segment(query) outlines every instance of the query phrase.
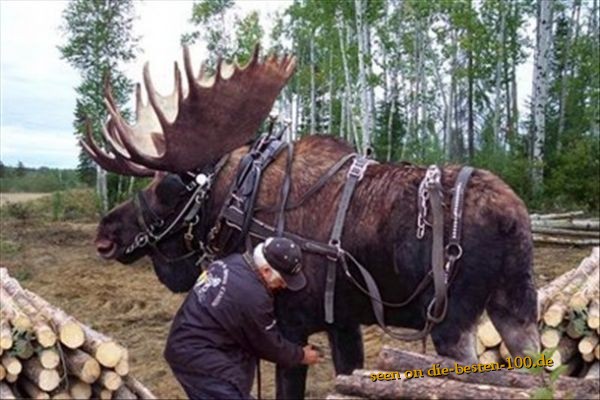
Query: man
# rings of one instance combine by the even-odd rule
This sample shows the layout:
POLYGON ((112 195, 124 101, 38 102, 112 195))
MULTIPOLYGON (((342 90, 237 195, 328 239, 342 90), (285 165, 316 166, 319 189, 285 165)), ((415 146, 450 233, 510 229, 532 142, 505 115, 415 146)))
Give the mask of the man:
POLYGON ((288 367, 303 364, 313 364, 319 362, 319 353, 309 345, 302 347, 283 338, 278 329, 274 315, 273 293, 283 289, 298 291, 306 285, 306 279, 302 271, 300 247, 286 238, 270 238, 255 248, 253 254, 235 254, 212 263, 200 277, 174 318, 165 351, 165 357, 177 379, 191 399, 224 398, 249 398, 256 366, 258 359, 264 359, 288 367))

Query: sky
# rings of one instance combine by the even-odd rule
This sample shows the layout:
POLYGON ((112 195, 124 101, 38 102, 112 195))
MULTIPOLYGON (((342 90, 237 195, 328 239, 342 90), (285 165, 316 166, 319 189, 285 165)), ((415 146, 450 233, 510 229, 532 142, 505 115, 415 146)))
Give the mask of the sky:
MULTIPOLYGON (((60 168, 75 168, 78 162, 79 147, 73 132, 73 114, 76 96, 75 89, 80 83, 79 73, 62 60, 57 46, 65 42, 59 27, 62 22, 62 14, 67 2, 58 0, 46 1, 0 0, 0 160, 6 165, 16 165, 20 160, 27 166, 35 167, 44 166, 60 168)), ((134 2, 138 18, 134 23, 134 32, 141 37, 139 45, 142 51, 135 61, 125 67, 126 74, 136 82, 141 81, 143 64, 148 60, 158 92, 167 93, 173 89, 172 62, 177 60, 181 63, 180 35, 193 29, 188 20, 191 15, 192 1, 152 1, 134 2)), ((261 21, 266 22, 268 14, 286 6, 290 2, 266 1, 241 1, 236 6, 242 14, 255 9, 261 14, 261 21)), ((199 65, 204 53, 200 44, 191 48, 193 65, 199 65)))
MULTIPOLYGON (((73 132, 73 114, 76 96, 75 89, 80 82, 79 74, 61 58, 57 46, 66 42, 59 29, 62 22, 62 14, 67 2, 56 0, 48 1, 0 0, 0 160, 6 165, 16 165, 20 161, 31 167, 75 168, 78 162, 79 147, 73 132)), ((169 93, 173 87, 172 63, 175 59, 182 65, 180 41, 181 34, 194 29, 188 20, 191 15, 192 0, 167 1, 148 0, 134 2, 138 18, 134 24, 135 34, 140 36, 139 46, 142 50, 135 61, 125 66, 125 72, 135 82, 141 82, 143 63, 149 61, 154 83, 160 93, 169 93)), ((236 3, 237 10, 242 14, 255 10, 259 12, 266 32, 270 31, 270 13, 285 9, 292 1, 268 0, 256 1, 244 0, 236 3)), ((524 104, 531 91, 531 77, 532 63, 528 62, 517 69, 518 76, 520 104, 524 104)), ((191 50, 193 65, 198 66, 205 55, 202 46, 196 44, 191 50)))

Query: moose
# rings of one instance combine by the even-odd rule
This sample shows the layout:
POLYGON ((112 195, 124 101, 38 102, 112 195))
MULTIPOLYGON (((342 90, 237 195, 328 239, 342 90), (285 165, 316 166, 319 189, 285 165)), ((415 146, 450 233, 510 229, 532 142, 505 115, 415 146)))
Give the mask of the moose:
MULTIPOLYGON (((149 255, 159 280, 173 292, 188 292, 201 272, 197 260, 207 251, 204 241, 216 224, 241 162, 284 85, 293 74, 296 60, 293 56, 259 58, 257 47, 245 67, 220 61, 213 75, 203 65, 198 75, 194 74, 188 48, 184 48, 185 89, 179 68, 175 62, 175 89, 168 97, 155 92, 147 63, 144 69, 144 82, 149 102, 143 102, 139 83, 136 88, 136 123, 130 126, 118 111, 107 84, 104 98, 110 117, 102 131, 111 148, 110 152, 95 143, 90 133, 81 144, 99 165, 118 174, 153 177, 152 182, 133 199, 122 203, 105 215, 98 226, 95 244, 99 256, 128 264, 149 255), (210 191, 204 196, 199 218, 186 226, 173 223, 189 203, 190 184, 211 179, 210 191), (150 244, 135 242, 141 232, 156 232, 168 225, 174 228, 150 244), (190 236, 195 247, 190 250, 190 236)), ((462 257, 455 266, 457 272, 448 290, 447 315, 430 332, 437 353, 466 363, 476 362, 474 331, 479 317, 486 310, 513 356, 540 349, 536 324, 537 299, 532 270, 532 240, 528 212, 522 200, 498 177, 488 171, 475 168, 465 190, 462 225, 462 257)), ((426 230, 423 240, 416 238, 419 186, 428 168, 406 163, 373 163, 366 168, 350 202, 341 239, 342 247, 369 271, 386 302, 405 301, 431 269, 432 233, 426 230)), ((279 154, 263 173, 256 199, 254 218, 267 224, 275 224, 281 186, 289 175, 289 202, 298 206, 284 209, 285 231, 321 242, 328 242, 349 167, 345 165, 307 198, 301 199, 337 161, 354 152, 353 146, 338 138, 314 134, 295 141, 288 164, 286 151, 279 154)), ((299 344, 306 344, 310 334, 323 331, 327 332, 336 373, 343 374, 362 367, 364 359, 360 325, 376 323, 369 296, 359 290, 346 273, 356 274, 354 267, 336 270, 333 323, 325 322, 324 308, 327 267, 327 257, 305 252, 302 261, 308 285, 299 292, 284 291, 276 300, 276 313, 283 335, 299 344)), ((385 323, 397 327, 420 329, 426 321, 427 307, 434 294, 431 284, 404 307, 385 309, 385 323)), ((289 369, 277 368, 277 398, 303 398, 307 368, 303 366, 289 369)), ((451 220, 449 196, 461 167, 448 165, 441 170, 443 220, 451 220)), ((218 249, 219 256, 238 251, 241 247, 218 249)), ((444 238, 450 234, 445 227, 444 238)))

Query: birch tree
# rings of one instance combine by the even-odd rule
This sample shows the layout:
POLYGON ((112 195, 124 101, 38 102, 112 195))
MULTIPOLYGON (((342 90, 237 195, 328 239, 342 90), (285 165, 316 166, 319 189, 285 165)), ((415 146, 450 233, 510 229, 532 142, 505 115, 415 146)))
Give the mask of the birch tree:
MULTIPOLYGON (((90 120, 95 138, 98 142, 102 143, 101 127, 108 115, 103 102, 104 79, 110 75, 114 98, 119 109, 124 110, 133 85, 120 69, 122 65, 135 57, 137 39, 132 33, 134 10, 132 1, 100 0, 89 1, 85 0, 74 0, 68 4, 63 14, 63 23, 61 29, 66 38, 66 43, 59 47, 62 57, 80 73, 83 82, 75 89, 78 95, 76 104, 74 126, 77 136, 84 135, 86 120, 90 120)), ((113 186, 107 183, 107 172, 96 165, 96 192, 99 197, 102 212, 106 212, 115 201, 120 201, 122 194, 118 187, 118 178, 113 186)), ((89 165, 88 156, 82 150, 79 160, 84 160, 89 165)), ((125 109, 124 116, 129 115, 125 109)))
POLYGON ((538 0, 537 28, 536 29, 536 45, 534 61, 534 70, 532 104, 533 121, 532 138, 532 155, 534 164, 532 177, 536 193, 541 191, 543 180, 545 132, 546 128, 546 109, 548 90, 548 78, 553 23, 552 19, 553 11, 553 1, 549 0, 538 0))

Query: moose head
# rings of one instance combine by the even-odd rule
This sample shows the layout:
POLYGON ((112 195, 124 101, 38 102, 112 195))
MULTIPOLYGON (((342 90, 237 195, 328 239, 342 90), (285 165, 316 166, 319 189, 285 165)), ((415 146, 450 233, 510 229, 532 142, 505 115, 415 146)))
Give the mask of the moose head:
POLYGON ((136 121, 132 126, 122 117, 115 102, 109 82, 105 83, 105 103, 110 116, 101 131, 111 150, 104 150, 93 139, 89 125, 81 145, 102 168, 122 175, 155 176, 149 186, 136 194, 135 198, 115 207, 100 221, 95 244, 100 257, 129 264, 146 255, 152 258, 156 272, 161 282, 176 292, 189 290, 199 273, 196 263, 200 249, 190 249, 190 243, 183 239, 191 221, 196 224, 197 220, 183 222, 187 209, 210 178, 210 174, 200 174, 212 168, 225 155, 251 140, 270 111, 277 96, 294 71, 295 58, 287 55, 280 59, 273 55, 263 60, 259 60, 259 49, 257 45, 247 65, 228 64, 219 59, 214 75, 210 75, 204 63, 195 76, 188 48, 184 46, 183 55, 187 87, 183 84, 180 70, 176 62, 174 68, 175 89, 168 97, 157 93, 151 80, 148 63, 144 68, 144 83, 148 96, 148 103, 143 103, 140 84, 136 84, 136 121))

